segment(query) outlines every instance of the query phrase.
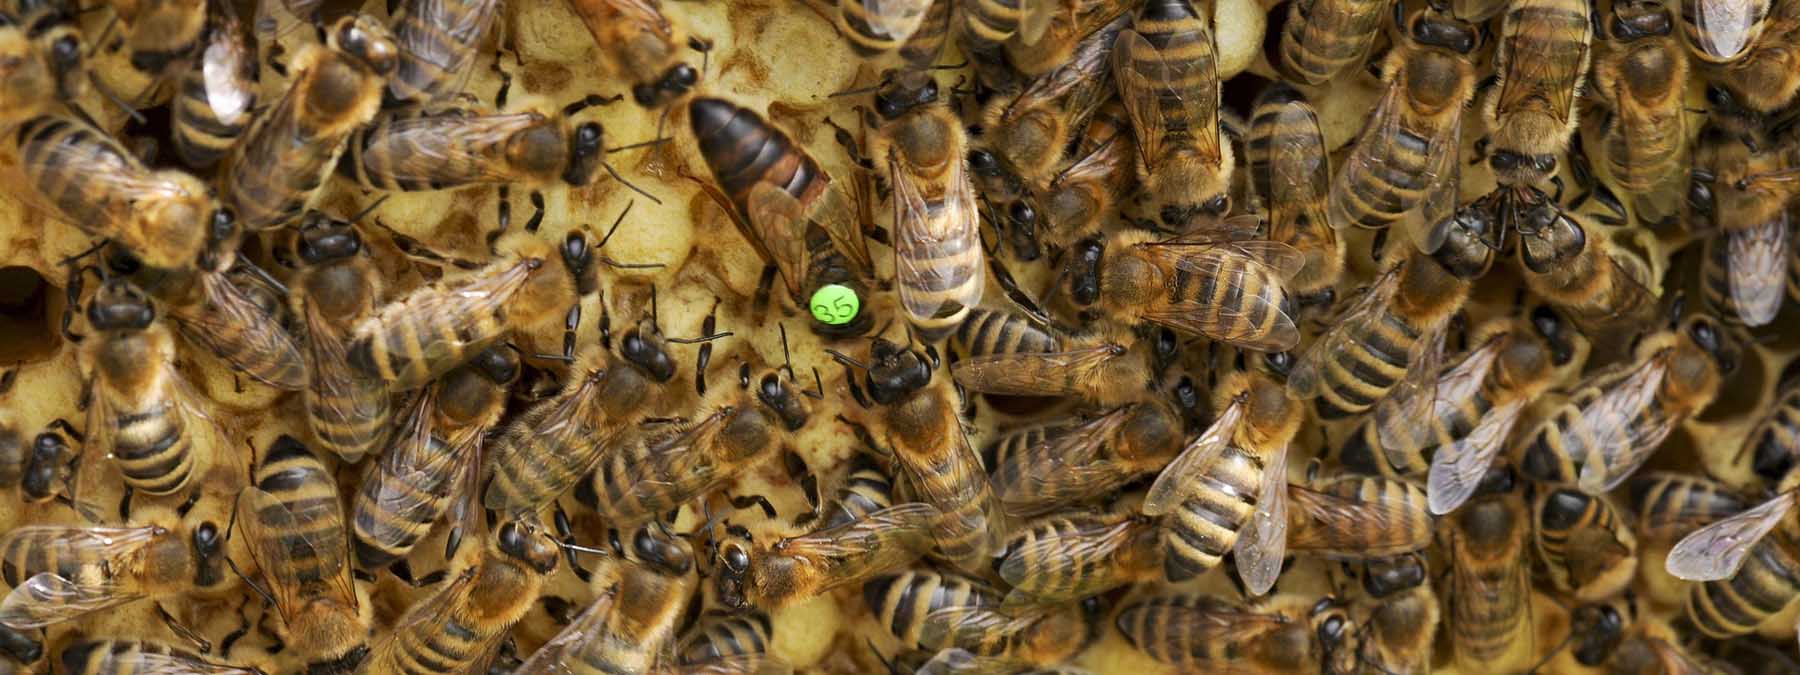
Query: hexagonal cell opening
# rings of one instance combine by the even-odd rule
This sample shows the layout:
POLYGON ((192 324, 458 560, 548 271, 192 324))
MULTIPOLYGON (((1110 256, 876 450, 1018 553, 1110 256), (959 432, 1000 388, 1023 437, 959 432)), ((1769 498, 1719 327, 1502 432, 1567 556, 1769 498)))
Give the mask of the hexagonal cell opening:
POLYGON ((61 348, 62 339, 57 326, 63 303, 60 292, 33 268, 20 266, 0 268, 0 364, 30 363, 50 358, 61 348))

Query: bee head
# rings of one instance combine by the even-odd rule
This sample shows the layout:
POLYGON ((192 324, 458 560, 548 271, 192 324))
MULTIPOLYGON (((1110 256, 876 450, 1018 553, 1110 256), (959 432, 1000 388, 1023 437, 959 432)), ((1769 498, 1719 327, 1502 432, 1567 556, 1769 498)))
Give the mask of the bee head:
POLYGON ((1485 204, 1478 203, 1459 210, 1438 224, 1432 237, 1442 242, 1431 255, 1446 271, 1460 279, 1473 279, 1481 277, 1491 266, 1495 254, 1490 243, 1497 229, 1498 215, 1485 204))
POLYGON ((752 563, 751 539, 748 531, 738 526, 729 526, 727 537, 718 546, 716 553, 718 574, 716 578, 716 588, 719 601, 727 607, 737 611, 744 611, 751 608, 743 590, 745 580, 749 576, 752 563))
POLYGON ((594 273, 593 262, 594 254, 585 235, 578 231, 571 231, 565 238, 560 250, 564 266, 575 280, 578 294, 585 295, 595 292, 598 287, 598 280, 594 273))
POLYGON ((554 540, 546 533, 538 531, 535 527, 516 521, 508 521, 496 533, 496 544, 498 549, 506 555, 530 566, 541 574, 548 574, 555 569, 561 556, 560 549, 554 540))
POLYGON ((1327 662, 1331 661, 1331 656, 1340 653, 1355 628, 1343 603, 1334 597, 1325 597, 1318 601, 1310 610, 1311 623, 1314 628, 1316 640, 1327 662))
POLYGON ((603 128, 599 122, 588 121, 578 125, 568 137, 568 163, 562 178, 569 185, 579 187, 591 184, 603 168, 604 154, 603 141, 604 137, 603 128))
POLYGON ((216 204, 207 225, 206 241, 198 264, 201 269, 216 271, 222 271, 230 267, 235 260, 237 250, 241 242, 242 231, 238 226, 234 211, 216 204))
POLYGON ((1578 636, 1574 652, 1577 662, 1588 666, 1599 666, 1606 662, 1619 645, 1626 627, 1627 618, 1610 603, 1595 603, 1576 608, 1571 619, 1571 633, 1578 636))
POLYGON ((656 570, 663 574, 675 576, 685 575, 694 565, 693 552, 690 544, 684 539, 669 534, 660 523, 652 522, 635 529, 631 536, 630 548, 626 552, 627 558, 656 570))
POLYGON ((1422 560, 1415 553, 1394 557, 1368 561, 1364 563, 1362 582, 1365 591, 1372 597, 1379 599, 1421 585, 1425 579, 1425 568, 1422 560))
POLYGON ((674 378, 676 366, 669 354, 666 345, 653 321, 647 318, 638 325, 624 334, 620 344, 621 354, 627 361, 641 369, 656 382, 667 382, 674 378))
POLYGON ((1409 30, 1412 39, 1419 44, 1447 49, 1460 54, 1471 54, 1479 45, 1480 39, 1475 27, 1463 21, 1440 14, 1435 11, 1421 11, 1413 16, 1409 30))
POLYGON ((1221 217, 1230 211, 1231 203, 1229 195, 1221 194, 1212 197, 1198 204, 1169 204, 1162 207, 1158 216, 1164 227, 1172 231, 1183 232, 1190 230, 1198 219, 1205 217, 1221 217))
POLYGON ((1685 331, 1688 336, 1697 346, 1711 357, 1722 373, 1727 374, 1734 372, 1738 365, 1738 356, 1736 348, 1723 333, 1721 327, 1712 319, 1704 315, 1695 315, 1688 320, 1685 331))
POLYGON ((195 562, 194 584, 200 588, 208 588, 224 581, 223 567, 224 563, 224 540, 218 527, 212 521, 204 521, 194 528, 191 537, 191 549, 195 562))
POLYGON ((1629 42, 1644 38, 1666 36, 1672 33, 1672 22, 1669 10, 1659 3, 1635 1, 1614 3, 1613 13, 1607 28, 1612 39, 1625 42, 1629 42))
POLYGON ((372 17, 357 14, 340 19, 334 28, 330 40, 336 48, 360 61, 372 72, 384 75, 390 73, 396 66, 398 59, 398 50, 387 29, 372 17))
POLYGON ((774 372, 764 373, 758 384, 756 393, 758 401, 777 416, 788 431, 797 431, 806 425, 810 414, 807 406, 800 396, 774 372))
POLYGON ((484 378, 497 385, 506 386, 517 380, 521 371, 521 363, 514 349, 503 344, 490 347, 475 356, 471 361, 475 371, 481 374, 484 378))
POLYGON ((156 312, 148 297, 132 284, 121 279, 110 279, 101 287, 89 304, 86 312, 89 323, 99 330, 141 330, 149 327, 155 319, 156 312))
POLYGON ((891 78, 877 90, 874 100, 876 113, 884 120, 893 120, 916 108, 934 103, 938 100, 939 90, 935 79, 925 72, 910 71, 891 78))
POLYGON ((932 369, 927 359, 917 351, 909 350, 884 339, 876 339, 871 354, 873 360, 868 370, 866 383, 872 397, 878 403, 885 405, 897 402, 909 394, 925 387, 930 383, 932 369))
POLYGON ((1091 305, 1099 299, 1100 291, 1101 267, 1106 245, 1099 238, 1088 238, 1075 244, 1073 253, 1070 257, 1068 271, 1070 279, 1070 296, 1073 302, 1081 306, 1091 305))
POLYGON ((362 244, 359 234, 350 223, 333 219, 317 211, 309 211, 303 219, 295 245, 296 253, 302 261, 310 265, 315 265, 330 261, 347 259, 361 252, 362 244))

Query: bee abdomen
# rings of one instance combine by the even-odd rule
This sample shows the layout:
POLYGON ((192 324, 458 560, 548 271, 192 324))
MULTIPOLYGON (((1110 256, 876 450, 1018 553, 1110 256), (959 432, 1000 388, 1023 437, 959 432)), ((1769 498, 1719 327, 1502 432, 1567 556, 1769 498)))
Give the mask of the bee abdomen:
POLYGON ((199 74, 199 69, 193 69, 182 78, 178 94, 172 106, 173 122, 173 139, 176 150, 187 165, 194 167, 209 167, 221 160, 244 133, 252 116, 246 109, 237 122, 226 123, 218 118, 208 98, 204 80, 199 74))
POLYGON ((863 599, 881 626, 908 648, 922 648, 920 641, 927 616, 940 609, 959 607, 997 607, 1000 603, 1000 594, 985 585, 962 576, 923 570, 914 570, 874 578, 863 585, 863 599))
POLYGON ((1012 313, 979 308, 973 308, 952 335, 953 344, 965 357, 1004 354, 1044 353, 1058 351, 1060 342, 1055 335, 1025 318, 1012 313))
POLYGON ((698 98, 690 103, 691 122, 700 151, 724 191, 741 211, 746 212, 749 191, 757 182, 767 182, 798 198, 812 191, 816 182, 829 180, 811 157, 795 146, 784 133, 753 112, 722 99, 698 98))
POLYGON ((1235 544, 1238 532, 1254 511, 1260 490, 1262 461, 1230 446, 1206 476, 1197 477, 1201 490, 1164 518, 1165 574, 1171 582, 1178 582, 1191 578, 1216 566, 1235 544))
POLYGON ((1023 16, 1020 0, 962 0, 961 5, 963 9, 965 36, 980 43, 993 44, 1005 42, 1017 31, 1023 16))
MULTIPOLYGON (((177 409, 165 398, 135 412, 121 412, 116 416, 113 455, 127 484, 146 493, 158 495, 174 493, 186 485, 194 467, 191 446, 177 409)), ((126 406, 114 403, 120 411, 127 410, 126 406)))
POLYGON ((1791 542, 1781 532, 1775 532, 1758 542, 1738 572, 1728 579, 1697 584, 1689 589, 1686 605, 1686 614, 1701 632, 1711 637, 1723 639, 1749 633, 1771 616, 1781 611, 1800 595, 1800 560, 1796 559, 1791 542))
POLYGON ((1307 84, 1321 85, 1362 57, 1367 51, 1379 27, 1385 3, 1356 0, 1315 0, 1310 3, 1297 2, 1292 5, 1287 27, 1281 38, 1281 65, 1289 75, 1307 84))
POLYGON ((770 648, 773 627, 768 615, 760 612, 753 612, 749 614, 705 622, 686 638, 678 654, 678 662, 684 665, 693 665, 731 656, 767 653, 770 648))

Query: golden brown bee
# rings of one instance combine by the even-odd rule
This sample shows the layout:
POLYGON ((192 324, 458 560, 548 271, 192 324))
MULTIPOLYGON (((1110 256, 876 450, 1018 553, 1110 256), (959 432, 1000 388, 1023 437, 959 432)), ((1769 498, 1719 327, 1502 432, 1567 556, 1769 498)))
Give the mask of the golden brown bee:
POLYGON ((879 576, 870 580, 862 586, 862 596, 865 604, 877 623, 906 649, 925 649, 921 639, 925 630, 926 618, 934 612, 947 608, 964 607, 988 608, 1001 606, 1001 593, 980 580, 949 573, 920 569, 879 576))
POLYGON ((78 639, 60 647, 55 660, 59 668, 53 671, 62 675, 106 675, 118 673, 158 673, 212 675, 264 675, 265 669, 243 665, 234 665, 203 655, 156 642, 114 639, 102 640, 78 639))
POLYGON ((1427 427, 1422 434, 1388 432, 1385 436, 1393 445, 1384 444, 1382 429, 1422 423, 1420 419, 1401 419, 1388 417, 1401 412, 1397 407, 1378 407, 1373 420, 1363 423, 1341 447, 1340 461, 1351 470, 1367 474, 1401 477, 1426 476, 1432 514, 1448 514, 1467 499, 1511 437, 1511 431, 1529 403, 1544 393, 1554 383, 1555 372, 1573 359, 1569 328, 1554 312, 1542 307, 1533 311, 1529 320, 1505 319, 1489 322, 1473 331, 1470 351, 1436 376, 1435 397, 1422 424, 1427 427))
POLYGON ((209 12, 213 4, 207 0, 111 0, 109 4, 117 15, 131 64, 136 70, 158 76, 200 52, 206 34, 209 12))
POLYGON ((1431 514, 1427 510, 1425 491, 1414 484, 1401 480, 1377 477, 1343 476, 1315 486, 1287 485, 1287 512, 1286 551, 1342 558, 1392 557, 1424 549, 1431 544, 1433 530, 1431 514))
POLYGON ((506 406, 509 387, 519 378, 520 359, 510 346, 498 345, 481 352, 472 361, 449 372, 419 396, 406 413, 381 458, 363 478, 352 508, 353 556, 359 569, 377 570, 406 555, 448 509, 451 501, 479 491, 479 450, 485 434, 497 424, 506 406))
POLYGON ((1684 536, 1696 529, 1743 511, 1751 505, 1742 494, 1723 484, 1707 478, 1672 472, 1647 472, 1632 478, 1628 484, 1632 509, 1638 516, 1636 523, 1638 533, 1644 537, 1665 538, 1684 536))
POLYGON ((1536 480, 1560 484, 1577 484, 1587 494, 1598 494, 1622 483, 1657 449, 1677 425, 1702 411, 1716 396, 1724 375, 1736 370, 1737 350, 1712 320, 1696 314, 1677 328, 1648 335, 1637 345, 1635 358, 1590 375, 1572 397, 1536 428, 1525 441, 1521 469, 1536 480))
POLYGON ((957 3, 949 1, 933 1, 919 24, 908 39, 898 49, 901 58, 913 67, 927 67, 935 63, 942 52, 944 44, 949 41, 953 10, 957 3))
POLYGON ((1095 110, 1075 143, 1074 159, 1056 173, 1042 190, 1039 199, 1042 216, 1034 219, 1043 242, 1057 249, 1065 249, 1077 242, 1097 234, 1114 209, 1134 187, 1136 146, 1126 109, 1116 100, 1110 100, 1095 110))
POLYGON ((679 53, 683 46, 703 52, 711 48, 709 43, 693 37, 683 37, 681 27, 662 11, 660 0, 575 0, 569 5, 581 19, 601 50, 608 68, 630 85, 634 101, 646 108, 659 107, 683 96, 700 80, 701 72, 681 59, 679 53))
POLYGON ((0 106, 9 112, 0 116, 11 124, 47 111, 55 101, 71 102, 87 90, 90 81, 87 60, 89 55, 78 19, 81 7, 67 0, 12 0, 0 8, 8 30, 0 32, 6 41, 0 53, 24 57, 15 70, 10 67, 0 71, 5 77, 5 91, 9 95, 0 106), (12 99, 10 94, 27 94, 28 99, 12 99), (10 33, 14 26, 20 33, 10 33), (22 36, 23 42, 12 41, 22 36), (32 56, 25 56, 28 48, 32 56))
POLYGON ((487 467, 492 478, 485 490, 484 505, 489 509, 521 518, 532 517, 583 479, 603 458, 634 437, 629 431, 660 408, 676 371, 665 340, 652 319, 648 317, 623 335, 616 356, 604 348, 592 350, 575 363, 561 391, 541 401, 517 417, 496 442, 487 467))
POLYGON ((522 672, 568 673, 575 675, 648 672, 674 637, 678 621, 696 584, 693 549, 686 540, 672 535, 655 522, 615 535, 614 554, 605 571, 594 578, 599 596, 585 612, 535 654, 522 668, 522 672))
MULTIPOLYGON (((1118 27, 1125 25, 1120 21, 1128 21, 1128 12, 1134 8, 1133 3, 1120 0, 1055 0, 1050 2, 1052 15, 1042 37, 1032 42, 1025 41, 1022 36, 1016 36, 1002 45, 1006 63, 1019 75, 1029 78, 1038 77, 1080 59, 1075 55, 1085 41, 1103 32, 1108 50, 1116 37, 1118 27)), ((973 57, 979 62, 984 56, 973 57)))
POLYGON ((373 648, 364 672, 427 675, 472 672, 477 665, 486 663, 511 632, 512 626, 535 605, 547 575, 556 569, 561 551, 549 535, 521 522, 510 521, 500 526, 480 559, 427 598, 413 604, 373 648))
POLYGON ((813 331, 831 337, 862 335, 874 324, 868 310, 872 296, 868 284, 873 266, 849 199, 831 184, 831 179, 802 147, 755 112, 720 98, 694 98, 687 107, 698 148, 718 187, 702 183, 701 188, 731 216, 741 235, 755 248, 764 262, 777 268, 795 306, 811 307, 810 298, 821 288, 832 283, 848 288, 859 297, 859 310, 833 316, 833 323, 824 323, 814 311, 813 331))
POLYGON ((398 49, 396 65, 386 84, 385 104, 390 107, 441 101, 459 93, 467 79, 473 63, 486 36, 499 13, 499 0, 457 0, 453 2, 429 2, 414 0, 400 4, 393 16, 392 32, 395 45, 398 49))
POLYGON ((1143 209, 1160 229, 1179 233, 1191 230, 1200 218, 1221 219, 1232 209, 1228 192, 1233 164, 1230 144, 1224 140, 1218 117, 1219 89, 1217 50, 1210 24, 1189 0, 1151 0, 1136 11, 1133 28, 1120 32, 1112 58, 1121 101, 1126 105, 1138 143, 1143 209))
POLYGON ((717 587, 719 601, 734 610, 757 609, 769 611, 845 586, 859 584, 876 576, 896 571, 931 549, 933 524, 941 518, 940 512, 929 504, 910 502, 879 510, 853 521, 778 540, 766 546, 755 546, 747 531, 734 527, 731 535, 719 544, 717 587))
POLYGON ((194 265, 207 243, 208 224, 232 220, 228 212, 223 214, 208 188, 199 179, 179 170, 151 171, 107 133, 78 118, 51 114, 28 119, 9 134, 18 158, 17 168, 37 191, 28 199, 43 206, 48 213, 92 236, 112 239, 130 250, 147 265, 162 269, 176 269, 194 265))
POLYGON ((1056 15, 1060 12, 1063 3, 1056 0, 956 0, 961 10, 961 25, 960 38, 964 43, 964 50, 991 51, 1015 39, 1027 44, 1037 44, 1044 36, 1056 15))
POLYGON ((1426 577, 1424 562, 1419 556, 1410 555, 1364 562, 1363 571, 1363 587, 1370 599, 1367 604, 1372 606, 1354 620, 1367 631, 1360 636, 1357 657, 1380 672, 1406 675, 1429 672, 1433 645, 1440 618, 1439 601, 1426 577))
MULTIPOLYGON (((1431 417, 1445 333, 1452 317, 1461 310, 1473 286, 1469 267, 1448 269, 1433 256, 1421 254, 1409 247, 1395 247, 1385 273, 1359 298, 1331 320, 1330 327, 1301 356, 1288 381, 1289 389, 1297 399, 1315 399, 1319 415, 1326 420, 1358 415, 1373 408, 1382 408, 1379 448, 1415 447, 1431 429, 1411 423, 1431 417)), ((1440 249, 1440 255, 1457 247, 1449 244, 1440 249)))
POLYGON ((603 457, 591 476, 576 487, 575 499, 595 510, 613 527, 629 527, 658 517, 697 498, 706 497, 773 454, 782 443, 805 427, 811 415, 801 392, 780 376, 778 369, 765 372, 752 383, 745 370, 742 393, 692 423, 645 441, 615 448, 603 457))
POLYGON ((233 3, 221 2, 208 16, 208 27, 198 61, 189 65, 178 78, 170 108, 172 141, 178 155, 188 167, 209 168, 224 158, 251 124, 259 93, 259 65, 233 9, 233 3))
POLYGON ((796 524, 804 524, 817 519, 820 528, 837 527, 894 505, 894 489, 893 480, 877 461, 864 454, 859 454, 851 459, 840 482, 829 500, 818 505, 818 515, 804 514, 796 520, 796 524))
POLYGON ((317 444, 352 463, 378 448, 387 431, 393 406, 383 381, 356 369, 349 360, 348 338, 359 321, 375 313, 384 285, 353 224, 311 212, 305 217, 296 239, 296 254, 302 265, 290 298, 294 313, 305 320, 308 374, 303 403, 308 427, 317 444))
POLYGON ((1184 421, 1175 407, 1159 400, 1132 403, 1079 423, 1056 422, 1025 427, 1001 435, 983 449, 985 466, 989 466, 996 491, 1009 515, 1030 517, 1113 493, 1134 479, 1159 471, 1180 452, 1185 443, 1184 421))
POLYGON ((1280 351, 1295 348, 1300 336, 1286 310, 1289 298, 1284 285, 1304 264, 1299 253, 1287 245, 1274 242, 1238 239, 1237 233, 1217 238, 1180 238, 1157 242, 1150 233, 1121 231, 1105 240, 1089 239, 1075 245, 1069 257, 1069 293, 1075 305, 1095 307, 1121 325, 1152 323, 1178 331, 1261 351, 1280 351))
POLYGON ((965 158, 966 132, 948 103, 939 98, 937 82, 926 72, 909 71, 900 74, 876 92, 875 108, 882 121, 870 150, 874 162, 885 168, 894 208, 895 281, 907 319, 927 342, 941 341, 980 303, 986 277, 975 195, 965 158))
POLYGON ((1566 312, 1579 324, 1585 327, 1641 325, 1651 319, 1657 305, 1656 295, 1649 288, 1656 284, 1648 261, 1641 255, 1625 248, 1615 237, 1624 236, 1613 228, 1599 229, 1595 229, 1596 235, 1574 256, 1551 266, 1543 272, 1524 275, 1527 287, 1534 293, 1566 312))
POLYGON ((942 4, 946 11, 940 13, 947 18, 950 0, 939 3, 929 0, 907 0, 892 3, 873 0, 838 0, 836 23, 839 34, 843 35, 852 51, 865 58, 872 58, 901 48, 927 23, 930 16, 937 12, 937 5, 942 4))
POLYGON ((923 618, 919 641, 929 651, 959 650, 966 653, 980 668, 957 672, 1008 672, 997 668, 1010 668, 1051 666, 1067 661, 1083 650, 1098 634, 1098 627, 1085 612, 1086 607, 1075 603, 1063 603, 1057 606, 983 607, 963 605, 933 610, 923 618))
POLYGON ((1753 473, 1769 485, 1778 484, 1793 468, 1800 455, 1800 379, 1790 379, 1781 383, 1775 399, 1758 420, 1744 441, 1734 461, 1741 463, 1747 460, 1753 473))
POLYGON ((1786 162, 1780 152, 1753 149, 1749 140, 1710 124, 1695 141, 1694 165, 1690 175, 1689 205, 1695 216, 1704 218, 1717 235, 1706 239, 1702 267, 1702 297, 1711 308, 1729 320, 1754 327, 1770 323, 1781 307, 1792 238, 1787 205, 1799 192, 1790 180, 1782 178, 1786 162))
POLYGON ((1347 69, 1361 64, 1373 43, 1386 13, 1387 3, 1368 0, 1308 0, 1289 5, 1287 19, 1280 38, 1280 57, 1278 65, 1282 73, 1301 84, 1322 85, 1347 69))
POLYGON ((917 494, 943 514, 932 526, 941 556, 969 573, 982 574, 1006 533, 1006 514, 967 437, 951 383, 933 375, 937 361, 935 349, 924 353, 877 338, 872 345, 869 364, 864 365, 833 351, 833 357, 864 372, 864 388, 877 407, 873 415, 880 425, 872 438, 888 447, 917 494))
POLYGON ((1490 134, 1481 145, 1500 189, 1525 188, 1548 180, 1556 171, 1558 160, 1565 152, 1578 123, 1576 106, 1589 66, 1593 25, 1589 3, 1567 0, 1526 0, 1511 4, 1505 12, 1495 58, 1500 80, 1482 108, 1490 134))
POLYGON ((246 230, 261 231, 294 223, 309 205, 353 132, 370 122, 379 109, 385 81, 399 56, 387 29, 367 15, 349 15, 340 19, 331 28, 325 46, 311 45, 295 58, 293 82, 272 108, 259 115, 225 162, 220 179, 227 204, 233 208, 246 230))
POLYGON ((724 674, 729 673, 773 675, 793 672, 770 653, 773 637, 773 626, 767 614, 753 611, 741 614, 708 614, 683 635, 676 650, 676 660, 679 666, 695 668, 715 668, 700 672, 724 674))
POLYGON ((994 96, 983 109, 981 146, 992 150, 1005 168, 1033 189, 1042 189, 1052 180, 1072 137, 1081 131, 1092 114, 1112 94, 1110 62, 1117 37, 1130 20, 1122 15, 1082 38, 1067 58, 1050 71, 1032 79, 1016 94, 994 96))
MULTIPOLYGON (((1285 503, 1287 445, 1303 421, 1304 411, 1299 403, 1288 398, 1279 379, 1257 370, 1226 374, 1214 391, 1215 421, 1162 470, 1139 508, 1144 515, 1162 519, 1166 577, 1173 582, 1184 581, 1217 566, 1225 554, 1236 550, 1239 572, 1267 583, 1246 583, 1266 591, 1280 569, 1286 517, 1280 510, 1285 503)), ((1274 358, 1271 364, 1286 364, 1285 358, 1274 358)))
POLYGON ((219 527, 208 521, 171 528, 153 524, 123 528, 99 527, 27 526, 14 529, 0 541, 0 557, 4 558, 4 581, 13 589, 0 604, 0 622, 19 631, 42 628, 143 599, 162 600, 193 594, 217 594, 236 580, 226 570, 224 538, 219 527))
POLYGON ((1592 602, 1615 595, 1628 586, 1637 570, 1636 539, 1616 509, 1602 497, 1588 495, 1570 488, 1557 488, 1539 494, 1534 507, 1534 539, 1539 556, 1549 570, 1551 580, 1560 589, 1572 592, 1577 601, 1592 602))
POLYGON ((1531 601, 1526 548, 1532 522, 1523 499, 1516 491, 1509 471, 1497 481, 1488 481, 1476 496, 1451 515, 1448 548, 1451 569, 1447 623, 1458 664, 1471 668, 1492 667, 1506 658, 1520 640, 1530 640, 1529 605, 1531 601))
POLYGON ((1325 214, 1330 185, 1330 166, 1327 150, 1315 111, 1303 93, 1285 84, 1275 84, 1266 89, 1256 100, 1245 151, 1253 189, 1262 199, 1268 212, 1268 239, 1290 245, 1304 256, 1304 264, 1286 288, 1301 299, 1328 299, 1343 270, 1344 247, 1325 214))
POLYGON ((1116 617, 1116 625, 1134 647, 1158 661, 1174 665, 1186 672, 1210 672, 1220 669, 1237 669, 1241 672, 1322 672, 1322 665, 1336 662, 1355 630, 1342 608, 1331 598, 1322 599, 1309 609, 1301 606, 1275 608, 1272 612, 1236 606, 1210 596, 1184 595, 1151 598, 1126 605, 1116 617))
POLYGON ((1609 654, 1606 663, 1608 675, 1646 674, 1653 675, 1699 675, 1705 673, 1721 672, 1718 664, 1689 650, 1684 644, 1688 641, 1659 618, 1646 613, 1641 613, 1635 617, 1622 638, 1609 654))
POLYGON ((1096 405, 1111 406, 1142 400, 1159 386, 1163 369, 1178 356, 1179 338, 1165 329, 1143 338, 1104 328, 1080 335, 1067 334, 1023 313, 974 308, 949 337, 958 357, 951 369, 955 381, 967 390, 990 394, 1017 396, 1072 396, 1096 405))
POLYGON ((1006 547, 1006 555, 998 567, 999 576, 1014 588, 1006 603, 1012 605, 1039 602, 1047 604, 1070 603, 1128 584, 1160 581, 1164 573, 1164 552, 1156 522, 1135 514, 1100 514, 1078 511, 1044 517, 1017 531, 1006 547))
POLYGON ((360 604, 351 579, 347 530, 335 478, 304 444, 284 434, 268 446, 254 474, 254 485, 244 489, 237 498, 233 521, 258 569, 262 587, 271 595, 280 617, 285 642, 307 666, 310 673, 347 675, 356 672, 368 653, 369 618, 360 612, 360 604))
POLYGON ((1604 31, 1605 40, 1593 67, 1593 97, 1606 105, 1606 111, 1597 118, 1594 134, 1603 162, 1618 187, 1633 196, 1637 222, 1655 224, 1671 221, 1679 216, 1681 190, 1679 180, 1687 159, 1688 120, 1683 98, 1690 77, 1686 51, 1674 35, 1670 11, 1658 2, 1628 2, 1615 4, 1604 31))
POLYGON ((1741 60, 1757 41, 1765 28, 1772 4, 1772 0, 1682 0, 1680 7, 1680 17, 1687 44, 1697 58, 1710 63, 1729 63, 1741 60))
POLYGON ((1757 113, 1774 113, 1789 104, 1800 89, 1800 67, 1792 46, 1800 33, 1800 4, 1789 0, 1775 0, 1767 4, 1767 15, 1752 13, 1761 8, 1756 0, 1744 1, 1745 20, 1760 25, 1761 31, 1748 41, 1748 49, 1727 63, 1714 67, 1711 81, 1724 89, 1744 109, 1757 113))
POLYGON ((1409 240, 1422 251, 1435 251, 1442 242, 1435 241, 1431 226, 1454 211, 1458 189, 1457 157, 1462 132, 1461 111, 1474 94, 1477 76, 1472 56, 1481 41, 1473 25, 1428 9, 1413 13, 1402 38, 1382 61, 1383 95, 1331 184, 1328 202, 1330 222, 1336 227, 1384 228, 1404 218, 1409 240))

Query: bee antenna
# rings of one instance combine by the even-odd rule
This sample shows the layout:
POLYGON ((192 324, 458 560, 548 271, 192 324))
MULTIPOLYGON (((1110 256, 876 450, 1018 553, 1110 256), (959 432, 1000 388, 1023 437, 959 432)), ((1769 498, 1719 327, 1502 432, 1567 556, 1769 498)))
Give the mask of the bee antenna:
POLYGON ((802 394, 807 396, 816 400, 824 400, 824 395, 822 381, 819 372, 816 367, 812 367, 812 372, 815 377, 815 391, 810 391, 802 390, 802 394))
POLYGON ((678 344, 689 344, 704 343, 713 341, 735 335, 730 331, 725 331, 707 335, 691 338, 665 338, 666 342, 678 344))
POLYGON ((650 288, 650 294, 651 318, 653 325, 660 327, 658 304, 658 293, 656 288, 653 284, 650 288))
POLYGON ((577 552, 610 557, 611 553, 605 550, 581 545, 570 542, 552 539, 557 542, 557 545, 567 551, 577 552))
POLYGON ((604 153, 611 154, 619 152, 662 144, 667 142, 672 139, 660 136, 649 140, 605 149, 604 153))
POLYGON ((833 349, 828 348, 824 350, 836 361, 844 365, 865 371, 869 370, 869 366, 847 355, 833 349))
POLYGON ((385 194, 349 218, 349 222, 354 223, 359 222, 365 217, 386 202, 392 195, 391 194, 385 194))
POLYGON ((596 246, 596 250, 602 249, 621 225, 623 221, 635 205, 635 200, 630 200, 627 205, 616 218, 614 223, 610 226, 606 233, 596 246))
POLYGON ((590 107, 608 105, 622 99, 622 95, 615 95, 611 97, 605 97, 594 94, 590 94, 580 99, 570 103, 563 108, 562 113, 565 117, 574 115, 590 107))
POLYGON ((662 201, 624 178, 608 163, 601 161, 601 165, 612 178, 633 191, 649 199, 658 205, 662 205, 662 201))
POLYGON ((785 328, 785 322, 778 323, 784 359, 784 368, 787 372, 788 376, 791 381, 797 380, 792 367, 787 335, 785 328))

